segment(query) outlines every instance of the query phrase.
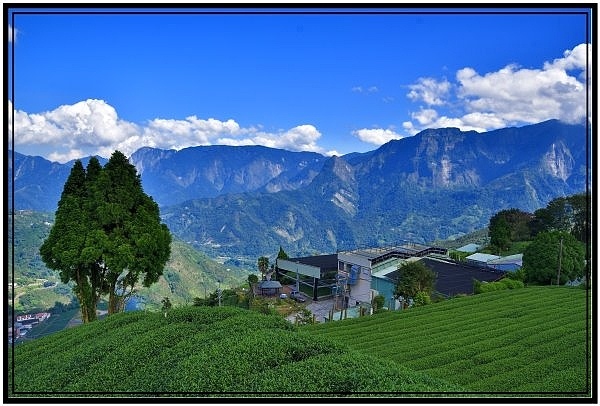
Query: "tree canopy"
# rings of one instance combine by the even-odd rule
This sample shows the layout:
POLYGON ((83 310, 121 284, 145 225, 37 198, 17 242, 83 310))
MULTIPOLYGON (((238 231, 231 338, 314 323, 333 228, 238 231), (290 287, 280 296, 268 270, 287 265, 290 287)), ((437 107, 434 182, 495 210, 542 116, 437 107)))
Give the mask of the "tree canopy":
POLYGON ((585 256, 583 244, 576 239, 572 234, 562 231, 552 231, 539 233, 534 240, 525 250, 523 254, 523 265, 526 281, 535 283, 544 284, 556 283, 560 267, 560 284, 563 284, 570 280, 573 280, 584 275, 585 265, 585 256))
POLYGON ((578 240, 585 243, 589 242, 591 215, 591 202, 589 193, 583 193, 570 196, 556 198, 550 201, 546 207, 539 209, 534 212, 535 217, 530 225, 531 231, 534 236, 542 232, 553 231, 564 231, 572 234, 578 240))
POLYGON ((395 287, 394 296, 397 298, 401 296, 405 299, 414 298, 421 292, 430 295, 433 291, 436 277, 434 272, 421 261, 415 261, 399 265, 398 269, 401 274, 395 287))
POLYGON ((499 253, 508 249, 513 241, 518 241, 529 240, 531 234, 529 224, 533 218, 532 214, 513 208, 500 211, 490 218, 488 229, 488 234, 490 238, 490 245, 499 253))
POLYGON ((76 161, 65 184, 55 217, 55 223, 40 250, 42 259, 50 269, 59 270, 63 283, 74 281, 74 291, 80 303, 84 322, 95 320, 97 304, 101 297, 108 294, 109 315, 123 310, 125 299, 133 293, 139 282, 148 287, 158 280, 170 255, 171 235, 166 225, 160 222, 158 205, 143 191, 140 179, 134 167, 121 152, 115 151, 103 169, 97 158, 91 158, 85 171, 80 160, 76 161))
POLYGON ((265 275, 268 273, 269 269, 269 258, 265 256, 262 256, 258 258, 257 264, 258 268, 262 275, 264 280, 265 275))

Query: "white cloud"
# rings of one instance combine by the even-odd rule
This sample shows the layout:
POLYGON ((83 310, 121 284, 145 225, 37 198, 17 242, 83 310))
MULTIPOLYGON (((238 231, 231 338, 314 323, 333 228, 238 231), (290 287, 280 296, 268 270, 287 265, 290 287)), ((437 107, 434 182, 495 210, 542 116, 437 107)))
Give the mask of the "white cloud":
MULTIPOLYGON (((306 124, 275 132, 267 132, 253 127, 243 128, 233 119, 222 121, 213 118, 201 119, 193 115, 183 120, 156 118, 142 126, 120 119, 115 109, 103 100, 89 99, 72 105, 63 105, 52 111, 31 114, 18 110, 14 110, 15 122, 15 149, 36 150, 36 154, 54 161, 64 162, 89 155, 110 156, 115 149, 129 155, 144 146, 166 149, 180 149, 192 146, 205 145, 259 145, 296 151, 310 151, 325 154, 337 154, 337 151, 327 151, 317 144, 322 134, 312 125, 306 124)), ((12 131, 11 117, 13 113, 12 104, 9 100, 9 131, 12 131)))
POLYGON ((390 129, 361 129, 353 132, 354 135, 358 137, 361 141, 372 144, 377 145, 382 145, 392 140, 402 138, 403 136, 390 129))
POLYGON ((451 88, 450 82, 445 79, 441 81, 438 81, 433 78, 419 78, 417 84, 409 85, 410 91, 407 95, 412 101, 422 101, 431 106, 437 106, 446 104, 445 100, 451 88))
MULTIPOLYGON (((78 157, 81 152, 109 156, 114 147, 124 142, 129 138, 137 135, 139 131, 138 126, 118 118, 114 108, 101 100, 90 99, 71 105, 63 105, 54 110, 38 114, 31 114, 18 110, 14 110, 14 123, 15 150, 21 145, 39 145, 45 147, 52 147, 53 151, 48 154, 48 158, 64 161, 78 157)), ((12 115, 12 105, 8 104, 10 109, 12 115)), ((8 130, 13 130, 11 125, 8 130)))
POLYGON ((417 112, 412 113, 411 116, 414 119, 418 121, 421 126, 427 126, 434 122, 438 118, 438 114, 436 110, 432 109, 422 109, 417 112))
POLYGON ((367 88, 365 88, 361 86, 354 86, 351 90, 352 92, 359 93, 375 93, 379 91, 379 88, 376 86, 371 86, 367 88))
POLYGON ((581 44, 564 52, 563 57, 544 63, 542 69, 524 69, 513 63, 497 71, 481 74, 469 66, 457 71, 455 84, 430 78, 420 78, 416 84, 410 86, 411 91, 407 95, 410 100, 425 102, 429 108, 410 113, 412 121, 403 122, 403 127, 410 135, 426 128, 457 127, 463 130, 487 131, 512 125, 519 125, 535 123, 551 119, 557 119, 571 123, 580 122, 586 119, 586 94, 591 95, 591 83, 586 84, 586 63, 591 60, 591 47, 581 44), (459 112, 453 117, 442 114, 441 106, 452 105, 454 111, 459 112), (453 95, 449 90, 455 90, 453 95))

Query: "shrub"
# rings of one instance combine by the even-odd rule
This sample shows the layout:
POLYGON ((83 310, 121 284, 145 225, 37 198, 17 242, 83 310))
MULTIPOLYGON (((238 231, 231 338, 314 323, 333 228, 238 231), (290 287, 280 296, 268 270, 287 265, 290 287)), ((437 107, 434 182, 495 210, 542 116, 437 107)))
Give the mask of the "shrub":
POLYGON ((505 278, 499 281, 483 283, 477 280, 474 280, 474 294, 484 293, 493 291, 509 289, 514 289, 523 288, 525 284, 521 281, 507 278, 505 278))
POLYGON ((414 300, 414 305, 417 306, 423 306, 431 303, 431 297, 425 292, 420 291, 415 295, 414 300))

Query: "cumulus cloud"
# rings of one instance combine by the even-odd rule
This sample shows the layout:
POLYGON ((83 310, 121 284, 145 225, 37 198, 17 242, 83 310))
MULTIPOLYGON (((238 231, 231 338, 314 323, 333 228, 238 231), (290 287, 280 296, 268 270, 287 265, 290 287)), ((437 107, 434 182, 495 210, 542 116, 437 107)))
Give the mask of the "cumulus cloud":
POLYGON ((14 129, 15 149, 36 147, 41 151, 49 151, 37 154, 53 161, 64 162, 89 155, 110 156, 114 150, 120 150, 128 156, 143 146, 167 149, 180 149, 192 146, 205 145, 260 145, 297 151, 311 151, 329 155, 337 153, 333 151, 326 151, 317 144, 322 134, 312 125, 306 124, 275 132, 267 132, 253 127, 243 128, 233 119, 222 121, 214 118, 202 119, 192 115, 182 120, 156 118, 142 125, 129 122, 118 117, 117 111, 103 100, 89 99, 70 105, 63 105, 51 111, 31 114, 20 110, 13 110, 12 105, 9 100, 9 131, 12 131, 12 116, 14 111, 14 129))
POLYGON ((382 145, 392 140, 402 138, 403 136, 390 129, 361 129, 353 132, 354 135, 362 141, 368 143, 376 145, 382 145))
POLYGON ((438 81, 433 78, 420 78, 417 83, 409 86, 410 92, 407 94, 408 98, 414 101, 422 101, 431 106, 437 106, 445 104, 445 99, 450 91, 451 87, 451 83, 445 79, 441 81, 438 81))
POLYGON ((581 122, 586 119, 586 97, 591 94, 591 84, 586 82, 587 61, 591 61, 591 47, 581 44, 564 52, 563 57, 544 63, 542 69, 526 69, 512 63, 497 71, 481 74, 469 66, 456 71, 456 83, 451 84, 446 80, 438 81, 432 78, 420 78, 415 85, 409 86, 410 92, 406 95, 410 100, 423 102, 428 106, 410 114, 412 121, 403 122, 403 127, 410 135, 426 128, 458 127, 463 130, 487 131, 512 125, 521 125, 535 123, 551 119, 557 119, 571 123, 581 122), (454 117, 445 114, 441 107, 451 103, 455 112, 454 117))

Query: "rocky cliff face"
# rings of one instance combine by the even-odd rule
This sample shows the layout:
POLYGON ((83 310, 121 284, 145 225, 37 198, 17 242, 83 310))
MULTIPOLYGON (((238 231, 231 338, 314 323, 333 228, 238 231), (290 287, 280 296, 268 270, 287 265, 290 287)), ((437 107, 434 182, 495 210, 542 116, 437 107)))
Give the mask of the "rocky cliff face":
POLYGON ((304 152, 295 152, 259 147, 204 146, 189 148, 179 151, 166 151, 157 149, 143 148, 132 155, 131 160, 140 174, 146 192, 154 196, 159 205, 164 206, 199 197, 215 197, 222 194, 250 192, 260 190, 271 192, 282 190, 290 190, 301 186, 306 178, 311 176, 310 168, 317 167, 325 158, 319 154, 304 152))

